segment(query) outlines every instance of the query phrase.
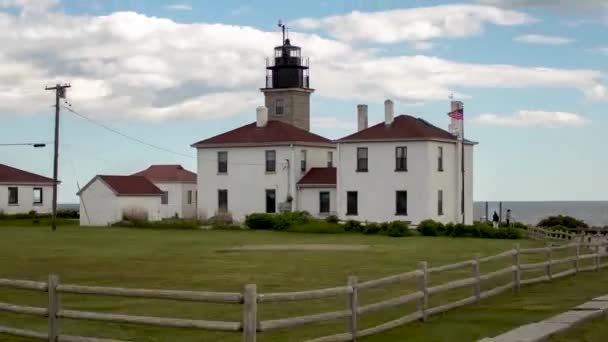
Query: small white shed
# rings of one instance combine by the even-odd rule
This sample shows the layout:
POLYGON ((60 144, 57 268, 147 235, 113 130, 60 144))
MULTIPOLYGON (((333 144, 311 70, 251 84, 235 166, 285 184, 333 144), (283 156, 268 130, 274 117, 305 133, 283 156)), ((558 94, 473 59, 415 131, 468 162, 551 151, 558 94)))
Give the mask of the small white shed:
POLYGON ((77 194, 80 198, 80 226, 108 226, 121 220, 126 216, 131 216, 152 221, 160 220, 161 197, 162 191, 144 176, 127 176, 97 175, 77 194))

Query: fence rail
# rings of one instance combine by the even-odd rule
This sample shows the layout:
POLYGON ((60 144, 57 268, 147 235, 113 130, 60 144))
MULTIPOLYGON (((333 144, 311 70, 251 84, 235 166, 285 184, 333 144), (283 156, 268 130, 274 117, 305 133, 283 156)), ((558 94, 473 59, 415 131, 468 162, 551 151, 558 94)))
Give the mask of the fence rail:
POLYGON ((514 249, 482 258, 478 255, 471 259, 452 264, 428 268, 426 262, 420 262, 417 270, 359 283, 357 277, 350 276, 345 286, 306 291, 258 294, 256 285, 246 285, 242 293, 230 292, 210 292, 138 289, 60 284, 58 276, 50 275, 47 283, 22 280, 0 279, 0 287, 48 293, 48 307, 34 307, 0 302, 0 312, 5 312, 46 317, 48 321, 48 332, 41 332, 4 326, 0 325, 0 334, 7 334, 54 342, 125 342, 117 340, 66 335, 62 335, 59 328, 61 319, 98 321, 231 332, 240 332, 243 342, 255 342, 258 334, 267 331, 290 328, 329 321, 346 320, 347 332, 311 339, 307 342, 328 342, 353 341, 358 337, 373 335, 418 320, 425 320, 429 316, 474 303, 510 290, 518 291, 521 286, 561 278, 585 271, 597 271, 601 268, 608 267, 608 263, 602 263, 602 257, 608 256, 605 251, 608 242, 603 241, 591 244, 575 239, 573 243, 557 246, 522 249, 516 244, 514 249), (242 312, 242 321, 216 321, 139 316, 81 311, 62 309, 60 303, 60 294, 78 294, 159 299, 181 301, 232 304, 240 305, 242 312), (347 307, 341 310, 301 316, 258 321, 258 305, 268 303, 317 300, 337 296, 347 296, 347 307), (365 305, 359 305, 358 298, 360 291, 384 287, 409 279, 417 280, 417 291, 365 305), (417 303, 416 310, 399 318, 365 329, 358 329, 359 316, 379 312, 413 302, 417 303), (471 287, 472 295, 440 306, 429 307, 429 297, 452 290, 471 287), (430 274, 470 268, 472 276, 429 287, 428 282, 430 274), (481 265, 499 260, 510 260, 510 266, 482 274, 481 265), (512 274, 511 281, 481 292, 481 283, 509 275, 512 274), (520 263, 523 255, 544 255, 544 262, 520 263), (544 270, 543 276, 522 279, 526 272, 544 270), (554 251, 567 252, 571 250, 575 255, 554 259, 554 251), (572 264, 570 268, 554 273, 553 265, 572 264), (581 267, 580 263, 585 260, 592 260, 592 266, 581 267))

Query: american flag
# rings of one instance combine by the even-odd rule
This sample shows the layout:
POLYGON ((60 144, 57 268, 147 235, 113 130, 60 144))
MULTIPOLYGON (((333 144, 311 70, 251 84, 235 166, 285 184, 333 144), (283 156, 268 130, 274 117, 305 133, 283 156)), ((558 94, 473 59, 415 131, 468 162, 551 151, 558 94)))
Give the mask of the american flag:
POLYGON ((454 119, 459 120, 463 120, 463 116, 464 116, 462 108, 457 110, 453 111, 449 113, 448 112, 448 116, 454 119))

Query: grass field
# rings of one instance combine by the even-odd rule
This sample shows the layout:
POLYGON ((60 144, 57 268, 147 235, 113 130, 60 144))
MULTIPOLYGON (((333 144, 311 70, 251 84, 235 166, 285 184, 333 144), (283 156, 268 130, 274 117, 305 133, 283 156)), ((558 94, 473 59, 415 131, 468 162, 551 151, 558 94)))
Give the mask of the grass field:
MULTIPOLYGON (((53 233, 44 227, 0 227, 0 278, 24 279, 44 281, 49 273, 59 274, 62 282, 71 284, 189 290, 240 291, 245 283, 256 283, 260 293, 305 290, 343 285, 349 275, 356 275, 363 281, 415 269, 419 261, 428 261, 430 266, 446 264, 471 258, 476 253, 491 255, 512 248, 514 241, 454 238, 431 238, 419 237, 397 238, 348 234, 333 235, 286 233, 266 231, 209 231, 82 228, 63 226, 53 233), (250 251, 229 252, 221 251, 234 246, 253 244, 370 244, 371 248, 365 251, 250 251)), ((481 337, 495 335, 525 323, 541 319, 608 292, 608 270, 598 273, 586 273, 551 283, 525 287, 520 294, 506 293, 474 305, 431 318, 428 322, 410 324, 386 333, 360 340, 369 342, 386 341, 474 341, 481 337)), ((62 295, 62 306, 69 309, 142 315, 217 320, 240 320, 240 306, 94 296, 62 295)), ((63 320, 62 333, 140 341, 240 341, 240 335, 187 330, 63 320)), ((345 308, 345 297, 331 300, 277 304, 261 304, 259 314, 262 319, 274 319, 336 310, 345 308)), ((261 334, 258 341, 297 341, 344 331, 345 322, 335 322, 296 329, 261 334)), ((417 285, 414 281, 360 294, 361 305, 412 292, 417 285)), ((0 301, 33 306, 46 306, 45 295, 0 288, 0 301)), ((0 314, 0 324, 46 331, 46 321, 28 316, 0 314)), ((362 317, 360 327, 365 328, 404 315, 414 309, 413 305, 362 317)), ((430 286, 471 275, 468 269, 444 275, 430 275, 430 286)), ((470 290, 466 289, 430 299, 432 305, 468 296, 470 290)), ((24 342, 29 340, 0 335, 1 341, 24 342)), ((504 267, 505 263, 483 266, 482 272, 504 267)), ((522 247, 533 246, 533 242, 521 240, 522 247)))
POLYGON ((608 315, 604 315, 601 317, 596 319, 582 324, 570 330, 563 334, 554 337, 548 340, 548 342, 568 342, 572 341, 587 342, 603 342, 607 340, 608 330, 608 315))

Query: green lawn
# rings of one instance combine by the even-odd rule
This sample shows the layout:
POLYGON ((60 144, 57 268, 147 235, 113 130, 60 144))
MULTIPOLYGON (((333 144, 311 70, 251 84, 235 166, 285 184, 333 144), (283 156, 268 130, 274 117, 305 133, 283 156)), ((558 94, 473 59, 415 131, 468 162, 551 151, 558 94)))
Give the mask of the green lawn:
POLYGON ((599 318, 584 323, 570 330, 565 333, 551 338, 548 342, 567 342, 571 341, 588 342, 603 342, 607 340, 608 330, 608 315, 604 315, 599 318))
MULTIPOLYGON (((356 275, 363 281, 415 269, 418 261, 427 260, 430 266, 446 264, 471 258, 476 253, 491 255, 510 249, 515 241, 478 239, 413 237, 397 238, 351 234, 305 234, 262 231, 209 231, 84 228, 63 226, 53 233, 46 227, 0 227, 0 278, 45 280, 49 273, 59 274, 64 283, 90 285, 195 290, 240 291, 245 283, 256 283, 260 293, 303 290, 344 285, 349 275, 356 275), (249 244, 291 244, 295 243, 370 244, 372 249, 363 252, 301 251, 258 251, 224 252, 227 247, 249 244)), ((403 340, 414 341, 474 341, 481 337, 495 335, 525 323, 541 319, 608 292, 608 270, 598 273, 587 273, 552 283, 525 287, 519 295, 508 293, 483 301, 478 305, 459 309, 431 318, 428 322, 410 324, 386 333, 361 340, 370 342, 403 340)), ((62 295, 63 308, 78 310, 214 320, 240 320, 240 306, 94 296, 62 295)), ((68 334, 122 339, 136 341, 240 341, 240 336, 236 334, 64 320, 61 331, 68 334)), ((262 319, 274 319, 344 309, 345 297, 328 300, 277 304, 260 304, 259 314, 262 319)), ((304 327, 288 331, 262 333, 258 341, 297 341, 344 331, 344 321, 304 327)), ((409 281, 385 289, 361 292, 360 303, 365 304, 415 291, 415 281, 409 281)), ((46 302, 43 294, 0 288, 0 302, 44 306, 46 302)), ((29 316, 0 314, 0 325, 46 330, 46 321, 29 316)), ((360 327, 365 328, 396 318, 415 309, 409 306, 361 317, 360 327)), ((470 270, 458 270, 445 275, 431 274, 430 286, 470 276, 470 270)), ((431 306, 470 295, 470 290, 465 289, 430 298, 431 306)), ((504 267, 506 262, 483 265, 482 273, 504 267)), ((0 336, 1 341, 24 342, 30 340, 0 336)), ((531 241, 522 241, 522 247, 536 245, 531 241)), ((487 289, 493 284, 483 284, 487 289)))

